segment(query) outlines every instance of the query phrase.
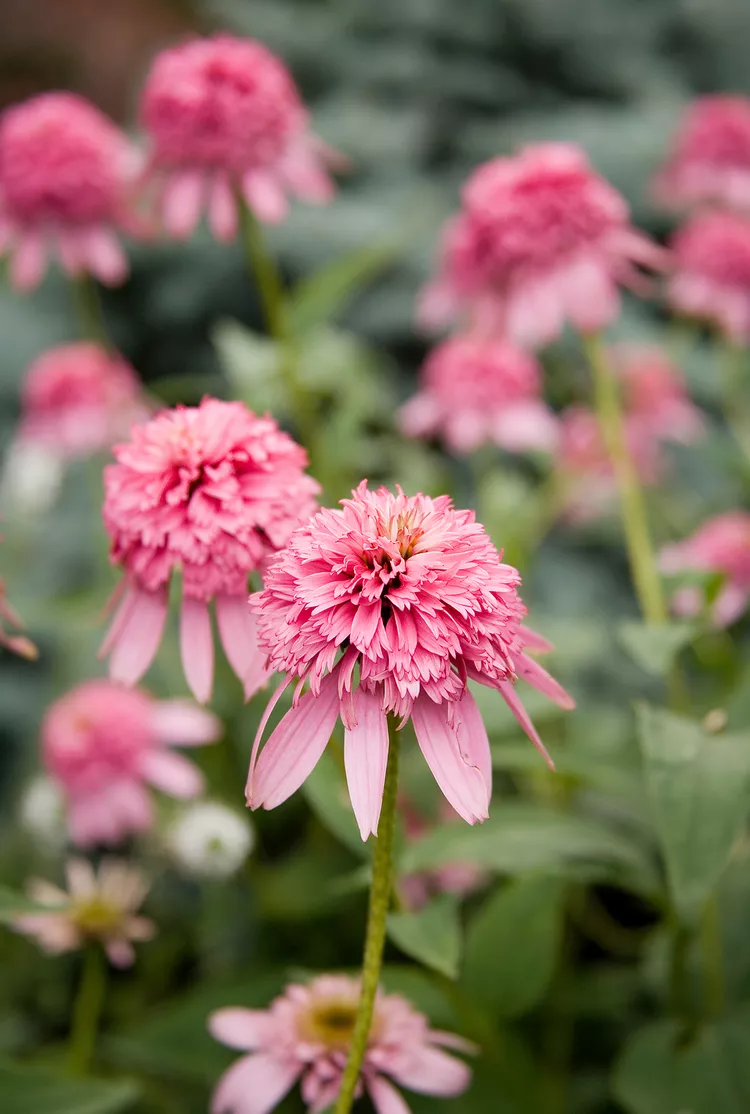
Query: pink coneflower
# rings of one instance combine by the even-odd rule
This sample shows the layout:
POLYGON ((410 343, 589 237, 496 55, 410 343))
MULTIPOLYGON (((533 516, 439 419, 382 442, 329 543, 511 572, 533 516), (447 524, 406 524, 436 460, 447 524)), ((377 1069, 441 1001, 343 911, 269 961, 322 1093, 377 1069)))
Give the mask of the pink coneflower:
POLYGON ((750 220, 735 214, 722 212, 707 212, 697 216, 676 233, 673 243, 675 269, 669 285, 669 298, 674 311, 706 320, 715 325, 731 340, 739 344, 750 343, 750 220))
POLYGON ((186 701, 156 701, 143 691, 125 688, 104 678, 82 683, 49 707, 42 725, 42 757, 45 768, 62 789, 66 800, 69 832, 73 842, 80 846, 118 843, 128 835, 147 829, 153 821, 153 807, 147 786, 153 786, 174 797, 185 798, 197 796, 203 788, 203 776, 194 764, 171 750, 171 746, 195 746, 213 742, 221 735, 221 724, 214 716, 186 701))
POLYGON ((619 310, 618 284, 633 286, 642 282, 635 265, 661 266, 664 253, 630 225, 627 204, 618 192, 592 169, 583 151, 573 144, 549 143, 526 147, 512 158, 496 158, 477 168, 462 191, 462 209, 446 228, 440 272, 421 297, 420 317, 427 326, 441 326, 460 314, 467 315, 480 330, 500 333, 519 343, 534 346, 548 343, 560 334, 566 319, 585 334, 598 331, 610 324, 619 310))
MULTIPOLYGON (((660 556, 661 569, 666 573, 676 573, 686 570, 694 570, 724 574, 725 580, 712 606, 712 617, 717 626, 726 626, 737 620, 746 609, 750 598, 750 512, 734 511, 718 515, 704 523, 687 539, 663 548, 660 556)), ((676 613, 684 615, 698 614, 704 606, 704 595, 698 588, 686 587, 675 593, 672 606, 676 613)))
POLYGON ((470 824, 487 817, 491 790, 489 739, 467 682, 469 678, 498 689, 530 738, 546 754, 517 694, 514 683, 519 675, 566 709, 574 705, 567 693, 524 651, 551 648, 522 625, 526 610, 518 594, 518 570, 505 564, 471 511, 456 511, 449 499, 369 491, 365 480, 339 510, 323 509, 297 530, 265 574, 265 589, 252 598, 261 646, 267 651, 271 667, 288 675, 264 715, 254 744, 246 793, 249 806, 273 808, 293 793, 314 768, 340 715, 345 727, 345 763, 350 796, 363 840, 378 828, 388 749, 387 712, 413 722, 420 747, 445 797, 470 824), (294 702, 257 758, 260 737, 279 693, 295 678, 299 679, 294 702), (309 680, 311 690, 299 699, 304 681, 309 680))
POLYGON ((614 368, 620 379, 625 410, 631 422, 636 423, 653 436, 664 440, 688 443, 696 440, 706 429, 703 413, 691 401, 681 372, 665 351, 657 346, 621 344, 611 347, 609 351, 614 368))
POLYGON ((181 651, 186 678, 196 698, 202 702, 210 698, 213 674, 213 645, 208 603, 215 598, 219 632, 230 664, 242 682, 248 697, 267 680, 263 655, 257 650, 254 620, 247 606, 248 574, 263 568, 269 557, 285 544, 295 526, 313 512, 319 485, 304 473, 308 456, 270 417, 258 418, 241 403, 204 399, 200 406, 163 411, 148 422, 134 428, 131 441, 115 447, 116 463, 105 468, 104 521, 112 540, 112 560, 124 568, 127 590, 102 648, 103 655, 110 654, 110 675, 126 684, 133 684, 147 671, 160 643, 167 611, 169 582, 176 567, 182 570, 181 651))
POLYGON ((42 353, 29 367, 22 388, 22 415, 19 437, 45 446, 66 457, 84 457, 111 446, 114 441, 128 433, 132 424, 145 418, 147 414, 138 378, 128 363, 120 355, 112 355, 95 343, 82 342, 61 345, 42 353))
POLYGON ((74 276, 89 272, 106 284, 114 285, 123 281, 129 268, 116 234, 118 229, 133 230, 134 222, 128 208, 138 161, 125 135, 95 107, 73 93, 50 92, 7 109, 0 120, 0 250, 10 252, 12 259, 10 273, 13 284, 20 289, 32 289, 42 280, 49 255, 55 255, 66 272, 74 276))
POLYGON ((136 957, 131 943, 151 939, 157 930, 153 922, 136 914, 149 888, 140 871, 121 861, 110 859, 103 860, 97 872, 84 860, 71 858, 66 867, 68 892, 38 878, 29 884, 29 895, 33 901, 49 908, 49 912, 25 913, 14 918, 11 925, 19 932, 34 937, 45 952, 57 954, 78 950, 88 941, 98 941, 104 949, 110 962, 116 967, 129 967, 136 957))
POLYGON ((214 236, 230 240, 236 233, 238 221, 237 195, 241 195, 261 220, 274 223, 285 218, 288 192, 318 204, 331 200, 334 188, 326 167, 333 155, 309 130, 309 117, 286 65, 258 41, 221 34, 170 48, 157 56, 144 87, 140 116, 152 142, 149 174, 160 193, 162 215, 167 230, 174 236, 188 236, 194 229, 205 206, 214 236))
POLYGON ((557 434, 556 418, 541 397, 542 383, 541 368, 534 357, 505 340, 468 335, 454 337, 437 346, 429 355, 421 371, 421 389, 401 410, 401 426, 408 436, 425 436, 440 434, 453 452, 467 454, 489 440, 512 453, 532 449, 548 451, 554 446, 557 434))
MULTIPOLYGON (((461 897, 467 896, 483 886, 487 879, 487 872, 474 863, 466 861, 446 862, 435 869, 423 870, 402 876, 398 879, 398 891, 402 900, 410 910, 418 910, 425 906, 435 894, 451 894, 461 897)), ((403 822, 405 835, 408 842, 417 842, 440 824, 457 822, 461 819, 447 801, 442 802, 436 824, 432 824, 418 811, 410 800, 400 794, 399 803, 399 813, 403 822)))
POLYGON ((686 207, 702 204, 715 204, 733 209, 750 210, 750 99, 737 95, 711 95, 696 99, 688 108, 676 137, 672 153, 654 181, 656 199, 671 207, 686 207))
MULTIPOLYGON (((321 1114, 337 1097, 351 1039, 359 997, 359 981, 343 976, 321 975, 306 985, 291 984, 265 1011, 237 1007, 218 1010, 209 1019, 210 1033, 227 1047, 247 1052, 221 1078, 212 1097, 211 1114, 268 1114, 299 1079, 308 1114, 321 1114)), ((465 1063, 444 1051, 444 1047, 470 1053, 475 1047, 455 1034, 430 1029, 427 1018, 401 996, 379 992, 375 1001, 373 1020, 356 1095, 368 1094, 378 1114, 409 1114, 409 1107, 391 1081, 417 1093, 441 1097, 457 1096, 467 1090, 471 1072, 465 1063)))

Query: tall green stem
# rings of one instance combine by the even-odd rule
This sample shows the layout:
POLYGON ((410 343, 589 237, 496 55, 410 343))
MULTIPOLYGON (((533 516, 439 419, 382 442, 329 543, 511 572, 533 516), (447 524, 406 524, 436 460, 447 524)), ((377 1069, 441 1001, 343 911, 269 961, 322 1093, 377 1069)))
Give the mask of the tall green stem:
POLYGON ((106 987, 106 962, 104 954, 99 944, 92 942, 87 945, 84 955, 82 973, 77 995, 73 1006, 69 1044, 69 1069, 76 1074, 86 1074, 89 1070, 95 1049, 96 1039, 106 987))
POLYGON ((703 960, 704 1014, 709 1018, 715 1018, 722 1012, 725 994, 725 981, 720 920, 717 896, 713 893, 707 900, 702 911, 701 922, 701 940, 703 960))
POLYGON ((723 412, 726 423, 738 447, 748 461, 750 457, 750 409, 747 398, 748 387, 745 363, 746 353, 744 349, 730 341, 722 339, 720 353, 723 412))
POLYGON ((643 491, 627 445, 617 381, 607 358, 603 343, 598 336, 588 336, 582 341, 593 373, 595 402, 603 437, 614 471, 619 493, 627 550, 635 588, 644 618, 648 624, 657 625, 667 621, 667 609, 650 537, 643 491))
POLYGON ((374 842, 372 879, 370 893, 363 962, 360 996, 347 1063, 344 1071, 334 1114, 349 1114, 363 1063, 370 1031, 376 994, 380 978, 386 931, 386 923, 393 886, 393 855, 398 776, 399 735, 394 720, 389 719, 389 751, 382 805, 377 837, 374 842))
POLYGON ((87 272, 77 277, 72 277, 69 284, 71 296, 81 335, 84 339, 93 341, 108 349, 112 348, 104 319, 99 292, 94 279, 87 272))

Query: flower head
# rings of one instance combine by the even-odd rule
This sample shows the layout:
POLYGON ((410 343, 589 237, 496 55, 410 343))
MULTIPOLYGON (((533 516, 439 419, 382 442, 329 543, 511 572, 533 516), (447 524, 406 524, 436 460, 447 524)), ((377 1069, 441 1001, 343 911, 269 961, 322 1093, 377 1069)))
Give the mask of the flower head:
POLYGON ((282 221, 287 209, 286 192, 292 192, 312 202, 328 202, 334 190, 325 165, 332 155, 308 130, 308 114, 285 64, 258 41, 220 34, 167 49, 158 55, 145 84, 140 114, 151 141, 150 173, 161 192, 161 206, 165 226, 175 236, 189 235, 197 224, 202 208, 207 205, 209 222, 218 239, 234 237, 238 224, 237 197, 238 192, 262 221, 282 221))
POLYGON ((143 691, 128 689, 104 678, 85 682, 70 691, 49 708, 42 723, 42 758, 46 770, 64 792, 68 811, 68 826, 72 840, 80 846, 118 843, 129 834, 147 829, 154 818, 148 784, 170 795, 181 798, 195 796, 202 791, 203 777, 195 765, 171 750, 170 746, 193 746, 216 741, 222 730, 218 720, 205 711, 182 701, 156 701, 143 691))
POLYGON ((409 436, 441 434, 449 448, 456 453, 470 452, 489 440, 512 452, 530 449, 550 450, 555 444, 557 430, 555 417, 541 398, 541 369, 536 359, 506 340, 467 335, 454 337, 437 346, 429 355, 421 371, 421 389, 401 410, 401 426, 409 436))
MULTIPOLYGON (((302 1096, 310 1114, 318 1114, 334 1102, 340 1087, 359 1000, 359 982, 346 976, 321 975, 306 985, 291 984, 266 1010, 253 1010, 236 1007, 218 1010, 209 1019, 209 1030, 218 1041, 246 1053, 221 1078, 214 1092, 210 1114, 267 1114, 300 1079, 302 1096)), ((373 1021, 356 1094, 368 1094, 378 1114, 408 1114, 408 1107, 392 1082, 420 1093, 445 1097, 462 1094, 471 1082, 468 1066, 444 1049, 472 1052, 474 1047, 455 1034, 429 1029, 428 1019, 401 996, 377 993, 373 1021)))
POLYGON ((318 484, 304 473, 307 455, 270 417, 258 418, 241 403, 206 399, 198 406, 164 411, 132 431, 131 441, 114 447, 116 462, 105 469, 104 521, 112 541, 112 560, 124 569, 127 589, 101 652, 110 655, 110 675, 126 684, 134 684, 148 668, 158 648, 166 616, 168 584, 175 569, 182 570, 181 647, 184 671, 196 699, 207 701, 212 688, 213 648, 208 602, 215 598, 219 630, 227 656, 249 695, 266 681, 264 662, 256 647, 253 621, 246 604, 248 574, 263 569, 269 557, 285 544, 295 526, 313 512, 318 484))
MULTIPOLYGON (((712 604, 712 613, 715 624, 725 627, 737 620, 746 609, 750 598, 750 513, 743 511, 733 511, 716 516, 702 524, 690 537, 662 549, 660 557, 661 568, 666 573, 678 573, 685 570, 692 570, 724 574, 724 582, 712 604)), ((703 594, 698 588, 687 587, 677 591, 673 599, 673 608, 678 614, 691 615, 700 612, 704 604, 703 594)))
POLYGON ((518 594, 518 570, 505 564, 471 511, 455 511, 449 498, 368 490, 365 480, 337 510, 323 509, 296 531, 266 573, 264 590, 252 598, 260 641, 272 668, 287 674, 282 690, 294 677, 299 680, 293 708, 284 716, 257 759, 258 746, 273 700, 256 736, 246 793, 250 807, 274 808, 295 791, 312 770, 323 751, 340 714, 345 727, 345 762, 350 794, 362 837, 377 831, 388 750, 387 712, 413 721, 420 747, 445 797, 470 824, 487 817, 492 782, 489 744, 479 711, 466 683, 469 678, 499 690, 530 737, 544 750, 515 690, 519 675, 564 707, 573 706, 569 696, 525 651, 550 647, 522 626, 526 610, 518 594), (306 678, 311 690, 298 699, 306 678))
POLYGON ((687 443, 697 440, 706 426, 701 412, 691 401, 681 372, 664 350, 656 346, 620 344, 610 348, 610 358, 621 383, 625 411, 631 424, 636 424, 655 437, 665 440, 687 443))
POLYGON ((176 864, 189 874, 207 878, 226 878, 236 873, 243 864, 252 848, 254 840, 253 831, 245 816, 217 801, 199 801, 185 808, 170 825, 167 835, 167 847, 176 864))
POLYGON ((0 119, 0 248, 12 253, 11 280, 19 289, 35 288, 43 276, 48 255, 55 254, 69 275, 90 273, 105 283, 115 285, 127 276, 127 262, 114 231, 118 228, 132 230, 133 222, 127 209, 130 195, 138 162, 124 134, 94 106, 73 93, 49 92, 7 109, 0 119))
POLYGON ((149 940, 156 931, 153 922, 136 914, 149 888, 140 872, 126 863, 112 859, 103 860, 97 872, 84 860, 71 858, 66 867, 68 892, 42 880, 33 880, 29 886, 29 896, 40 905, 49 907, 49 911, 25 913, 14 918, 13 927, 19 932, 34 937, 45 952, 56 954, 77 950, 91 939, 100 942, 112 964, 118 967, 130 967, 135 957, 132 942, 149 940))
POLYGON ((686 315, 704 319, 714 324, 731 340, 741 344, 750 343, 750 219, 726 212, 706 212, 695 217, 676 233, 673 243, 675 269, 669 285, 669 297, 674 310, 686 315))
POLYGON ((671 155, 657 176, 654 184, 656 197, 667 206, 679 208, 707 204, 742 210, 750 210, 750 98, 737 95, 711 95, 696 99, 688 108, 676 137, 671 155))
POLYGON ((480 329, 502 333, 520 344, 539 345, 558 337, 566 319, 583 332, 599 331, 614 319, 619 309, 618 284, 633 285, 640 281, 635 265, 660 266, 663 253, 630 225, 627 205, 621 195, 591 168, 583 151, 573 144, 549 143, 526 147, 513 157, 490 160, 471 175, 462 192, 462 210, 446 228, 440 273, 423 294, 420 315, 426 325, 440 325, 464 311, 480 329))

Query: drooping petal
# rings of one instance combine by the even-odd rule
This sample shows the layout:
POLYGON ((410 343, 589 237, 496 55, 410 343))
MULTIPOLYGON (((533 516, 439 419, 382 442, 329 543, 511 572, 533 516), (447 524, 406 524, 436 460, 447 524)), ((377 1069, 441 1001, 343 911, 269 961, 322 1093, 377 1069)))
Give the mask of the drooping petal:
POLYGON ((220 636, 227 658, 232 668, 243 684, 245 698, 250 699, 267 681, 270 675, 266 667, 266 655, 258 646, 256 618, 251 611, 245 596, 221 594, 216 597, 216 613, 220 636))
POLYGON ((269 1032, 269 1015, 267 1011, 235 1007, 219 1009, 211 1014, 208 1020, 208 1029, 214 1039, 233 1049, 244 1051, 251 1051, 259 1048, 267 1037, 269 1032))
POLYGON ((472 764, 477 766, 481 772, 487 788, 488 800, 492 791, 492 765, 489 741, 484 721, 474 698, 467 686, 461 698, 454 707, 459 741, 462 752, 467 755, 472 764))
POLYGON ((208 217, 210 227, 215 237, 219 240, 225 242, 231 241, 237 233, 237 204, 226 174, 217 173, 210 187, 208 217))
POLYGON ((38 286, 44 274, 46 266, 46 249, 42 235, 36 232, 23 233, 11 258, 10 271, 10 278, 12 286, 16 289, 22 291, 29 291, 38 286))
POLYGON ((282 188, 272 174, 261 171, 252 171, 243 177, 242 186, 244 196, 248 204, 258 218, 265 223, 273 224, 281 222, 287 214, 288 204, 282 188))
POLYGON ((213 683, 213 667, 214 663, 213 642, 208 606, 204 601, 183 595, 180 617, 180 648, 183 668, 188 685, 199 703, 206 703, 210 697, 213 683))
POLYGON ((157 748, 146 753, 142 760, 141 772, 148 782, 168 795, 182 799, 193 798, 203 792, 204 778, 199 768, 182 755, 176 754, 164 748, 157 748))
POLYGON ((211 1114, 269 1114, 289 1090, 300 1074, 301 1065, 293 1060, 282 1061, 267 1053, 258 1053, 241 1057, 220 1079, 211 1099, 211 1114))
POLYGON ((128 275, 128 265, 126 256, 114 233, 106 227, 96 226, 81 233, 81 255, 90 272, 106 285, 112 286, 121 284, 128 275))
POLYGON ((107 957, 112 965, 120 969, 126 968, 132 965, 135 959, 135 952, 130 942, 123 938, 114 938, 105 942, 104 946, 107 957))
POLYGON ((351 801, 362 839, 366 840, 371 833, 376 836, 381 809, 388 753, 388 731, 386 715, 382 707, 382 696, 378 693, 367 693, 360 686, 353 695, 353 710, 356 724, 345 729, 345 747, 344 752, 346 775, 351 801))
POLYGON ((175 699, 155 702, 151 714, 151 721, 154 732, 159 741, 165 744, 181 746, 199 746, 212 743, 221 737, 223 730, 222 722, 218 717, 186 700, 175 699))
POLYGON ((167 594, 164 588, 152 593, 133 588, 131 601, 125 620, 119 628, 111 652, 109 670, 111 678, 127 685, 134 685, 149 668, 158 649, 162 636, 167 613, 167 594))
POLYGON ((521 626, 520 633, 523 643, 524 649, 528 649, 536 653, 546 653, 551 652, 554 648, 553 644, 546 639, 541 635, 525 626, 521 626))
POLYGON ((200 213, 203 201, 204 187, 204 176, 202 170, 191 170, 177 173, 165 187, 162 200, 162 216, 165 228, 171 236, 178 238, 186 238, 193 232, 200 218, 200 213))
POLYGON ((750 592, 745 588, 730 582, 724 584, 715 599, 713 609, 713 619, 716 625, 722 627, 729 626, 739 618, 747 608, 750 592))
POLYGON ((373 1076, 368 1082, 367 1087, 377 1114, 411 1114, 410 1108, 399 1091, 382 1076, 373 1076))
POLYGON ((508 682, 501 682, 497 687, 509 708, 524 731, 544 758, 550 769, 555 770, 554 763, 536 730, 522 702, 518 696, 512 683, 508 682))
POLYGON ((468 1087, 471 1076, 469 1067, 462 1061, 438 1049, 423 1046, 407 1054, 393 1067, 389 1067, 389 1073, 396 1081, 409 1089, 419 1093, 446 1096, 461 1094, 468 1087))
POLYGON ((454 809, 471 825, 488 817, 489 796, 485 779, 480 769, 462 752, 456 729, 448 722, 448 709, 446 704, 437 705, 422 693, 414 703, 412 717, 419 746, 441 790, 454 809))
POLYGON ((575 708, 575 701, 565 689, 537 662, 525 654, 521 654, 516 661, 516 668, 519 675, 535 688, 565 710, 571 710, 575 708))

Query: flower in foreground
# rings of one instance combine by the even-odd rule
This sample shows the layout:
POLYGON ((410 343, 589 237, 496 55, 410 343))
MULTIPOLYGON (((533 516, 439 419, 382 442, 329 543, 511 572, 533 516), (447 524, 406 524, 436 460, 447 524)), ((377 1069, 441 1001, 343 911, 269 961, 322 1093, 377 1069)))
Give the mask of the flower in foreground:
POLYGON ((151 142, 149 175, 160 194, 161 212, 166 229, 174 236, 187 236, 194 230, 205 207, 214 236, 229 240, 236 234, 238 222, 238 197, 242 197, 262 221, 281 221, 287 212, 287 192, 312 202, 323 203, 333 198, 333 185, 326 168, 333 155, 309 130, 309 117, 289 72, 283 62, 258 41, 220 34, 167 49, 158 55, 144 86, 140 115, 151 142))
POLYGON ((93 105, 73 93, 51 91, 7 109, 0 120, 0 250, 11 254, 10 278, 14 285, 22 290, 35 288, 44 275, 49 256, 56 256, 64 270, 73 277, 87 273, 112 286, 125 280, 129 267, 117 237, 118 230, 134 231, 134 221, 129 209, 138 160, 125 135, 93 105))
POLYGON ((452 338, 437 346, 429 355, 421 371, 420 391, 402 407, 400 416, 402 429, 409 436, 441 435, 449 449, 457 453, 469 453, 489 440, 512 453, 534 449, 549 451, 555 444, 557 433, 556 418, 541 397, 542 383, 541 369, 535 357, 503 339, 466 335, 452 338))
POLYGON ((620 380, 625 411, 631 424, 636 424, 649 434, 662 440, 689 443, 695 441, 705 430, 705 420, 701 410, 691 401, 682 373, 665 351, 657 346, 645 345, 618 344, 610 347, 609 352, 613 367, 620 380))
POLYGON ((706 212, 696 216, 677 232, 673 241, 674 271, 668 287, 669 299, 674 311, 708 321, 718 327, 729 340, 741 345, 750 343, 750 219, 729 212, 706 212))
POLYGON ((707 204, 742 210, 750 210, 750 98, 737 95, 711 95, 696 99, 689 107, 678 131, 670 157, 657 176, 654 185, 658 200, 671 207, 686 207, 707 204))
POLYGON ((221 733, 221 724, 213 715, 182 700, 157 701, 141 690, 129 689, 107 679, 96 679, 77 686, 51 706, 44 717, 41 734, 43 763, 48 774, 55 779, 65 795, 71 840, 80 846, 118 843, 128 835, 148 829, 153 821, 153 807, 147 786, 154 786, 172 797, 187 798, 199 795, 203 787, 203 776, 194 764, 171 750, 170 746, 197 746, 216 741, 221 733))
POLYGON ((597 332, 611 323, 619 311, 618 285, 639 286, 644 282, 636 266, 661 267, 665 253, 630 225, 628 206, 620 194, 591 167, 584 152, 574 144, 548 143, 525 147, 514 157, 493 159, 476 169, 462 190, 462 209, 445 230, 439 274, 423 293, 418 316, 427 327, 439 327, 462 315, 482 331, 496 332, 518 343, 534 346, 546 344, 559 336, 567 319, 582 333, 597 332))
POLYGON ((66 869, 68 891, 40 879, 32 880, 28 888, 29 898, 50 910, 17 915, 11 924, 17 931, 35 938, 42 949, 53 955, 80 949, 87 941, 98 941, 102 946, 110 962, 116 967, 127 967, 133 963, 135 955, 132 943, 151 939, 156 930, 153 922, 136 914, 148 890, 148 886, 140 871, 124 862, 113 859, 104 859, 96 872, 87 861, 76 858, 69 860, 66 869))
POLYGON ((112 540, 111 557, 125 572, 125 593, 102 648, 102 656, 110 655, 110 675, 126 684, 133 684, 148 670, 161 640, 167 612, 169 580, 178 567, 182 573, 180 640, 183 669, 192 692, 201 703, 210 698, 213 678, 213 643, 208 603, 214 599, 219 632, 228 659, 248 697, 266 682, 265 656, 257 649, 254 620, 247 606, 248 575, 263 569, 269 557, 285 544, 295 526, 313 512, 319 485, 304 473, 308 456, 270 417, 257 417, 241 403, 206 399, 198 406, 166 410, 133 429, 131 441, 115 447, 116 463, 105 468, 104 522, 112 540))
POLYGON ((188 874, 209 879, 227 878, 236 873, 244 863, 254 844, 254 834, 246 816, 217 801, 199 801, 185 808, 171 823, 166 835, 167 848, 175 863, 188 874))
MULTIPOLYGON (((210 1114, 268 1114, 300 1079, 302 1098, 311 1114, 326 1110, 337 1097, 352 1035, 359 996, 359 981, 345 976, 322 975, 305 985, 291 984, 265 1011, 237 1007, 218 1010, 209 1019, 209 1030, 216 1039, 234 1049, 246 1052, 221 1078, 213 1094, 210 1114)), ((356 1096, 368 1094, 378 1114, 408 1114, 409 1108, 393 1083, 419 1093, 441 1097, 458 1096, 468 1088, 471 1070, 460 1060, 444 1051, 445 1047, 471 1053, 474 1047, 455 1034, 430 1029, 427 1018, 401 996, 381 993, 376 996, 373 1019, 356 1096)))
MULTIPOLYGON (((737 620, 746 609, 750 600, 750 513, 738 510, 718 515, 705 522, 689 537, 680 542, 664 547, 661 552, 660 562, 663 573, 673 574, 691 570, 723 574, 724 582, 713 602, 711 611, 714 622, 719 626, 726 626, 737 620)), ((674 612, 683 615, 694 615, 701 612, 705 603, 703 591, 696 587, 685 587, 676 592, 672 602, 674 612)))
POLYGON ((312 771, 327 744, 339 715, 345 726, 345 764, 350 796, 363 840, 378 829, 388 750, 387 712, 413 723, 419 745, 441 790, 458 813, 471 824, 487 817, 491 790, 491 760, 486 729, 466 681, 471 679, 499 690, 528 736, 547 755, 515 689, 519 676, 566 709, 574 705, 570 697, 526 651, 551 649, 548 643, 522 626, 526 610, 518 594, 519 572, 504 563, 472 511, 454 509, 449 497, 395 495, 384 488, 371 493, 365 480, 338 509, 323 509, 298 529, 266 572, 264 590, 251 598, 261 644, 272 668, 287 675, 262 719, 253 748, 246 794, 250 807, 273 808, 289 797, 312 771), (292 709, 284 716, 258 757, 260 739, 278 695, 296 678, 298 682, 292 709), (311 690, 300 697, 306 680, 311 690))

